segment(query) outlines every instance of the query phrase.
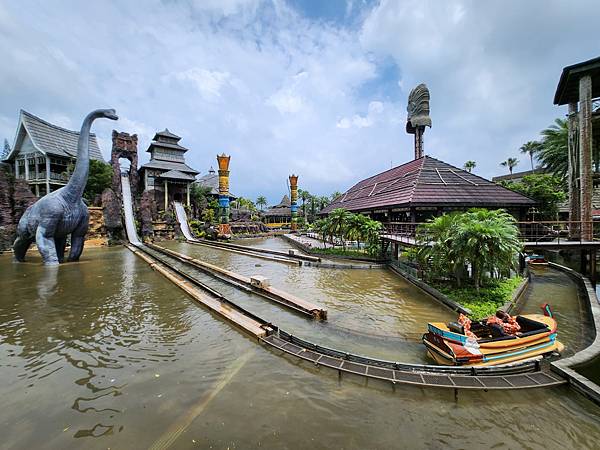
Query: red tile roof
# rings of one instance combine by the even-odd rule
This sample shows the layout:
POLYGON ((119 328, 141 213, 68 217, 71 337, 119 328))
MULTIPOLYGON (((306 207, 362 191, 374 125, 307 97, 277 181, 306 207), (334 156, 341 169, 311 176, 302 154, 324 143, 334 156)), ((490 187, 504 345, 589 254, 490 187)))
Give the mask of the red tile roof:
POLYGON ((536 203, 529 198, 505 188, 490 181, 429 156, 424 156, 361 181, 355 185, 325 208, 321 213, 328 213, 336 208, 344 208, 351 211, 360 211, 396 207, 421 206, 447 206, 492 207, 528 206, 536 203))

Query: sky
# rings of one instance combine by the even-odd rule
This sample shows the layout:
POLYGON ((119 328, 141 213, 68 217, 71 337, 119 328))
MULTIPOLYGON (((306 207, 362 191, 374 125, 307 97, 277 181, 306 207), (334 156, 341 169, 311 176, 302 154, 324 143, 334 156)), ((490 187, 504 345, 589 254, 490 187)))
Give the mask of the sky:
POLYGON ((141 163, 148 161, 146 150, 155 132, 166 128, 181 136, 188 164, 203 174, 216 165, 216 154, 231 154, 231 192, 249 198, 265 195, 271 205, 278 202, 287 191, 288 174, 299 174, 299 187, 319 196, 345 190, 362 179, 413 159, 413 137, 405 132, 407 96, 412 88, 423 81, 430 89, 432 127, 425 132, 425 153, 460 167, 469 159, 477 162, 474 172, 489 179, 506 171, 499 163, 509 157, 519 157, 518 171, 532 168, 527 156, 519 153, 521 144, 539 138, 539 132, 567 113, 565 107, 553 106, 553 97, 562 68, 600 55, 596 18, 600 16, 600 3, 596 0, 463 1, 265 0, 164 0, 83 2, 79 0, 33 1, 0 0, 0 138, 13 142, 20 108, 68 129, 79 129, 83 117, 94 108, 116 108, 120 121, 97 121, 93 127, 106 160, 110 155, 112 129, 138 135, 141 163))

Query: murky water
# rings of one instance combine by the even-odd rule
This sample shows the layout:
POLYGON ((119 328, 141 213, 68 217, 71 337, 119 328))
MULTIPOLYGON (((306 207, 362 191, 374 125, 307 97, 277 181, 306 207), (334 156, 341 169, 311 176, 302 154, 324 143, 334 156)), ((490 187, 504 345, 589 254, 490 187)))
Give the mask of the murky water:
MULTIPOLYGON (((456 403, 452 392, 390 385, 346 376, 340 382, 335 372, 279 355, 259 345, 196 304, 125 248, 86 250, 82 261, 52 270, 41 266, 39 257, 33 255, 29 264, 13 264, 9 256, 0 256, 0 399, 0 427, 3 448, 372 448, 596 448, 600 433, 599 421, 600 409, 566 387, 514 392, 461 392, 456 403)), ((394 352, 395 343, 421 330, 421 321, 449 314, 415 294, 393 275, 383 271, 339 271, 289 267, 209 249, 205 256, 247 275, 263 268, 276 286, 322 303, 329 309, 331 323, 320 325, 256 298, 239 299, 270 315, 287 328, 296 327, 347 348, 355 346, 375 355, 378 345, 393 341, 382 353, 394 352), (361 335, 378 334, 386 336, 360 342, 361 335)), ((171 244, 191 254, 202 249, 185 244, 171 244)), ((539 278, 534 278, 533 289, 537 290, 539 278)), ((398 356, 412 352, 400 349, 398 356)))

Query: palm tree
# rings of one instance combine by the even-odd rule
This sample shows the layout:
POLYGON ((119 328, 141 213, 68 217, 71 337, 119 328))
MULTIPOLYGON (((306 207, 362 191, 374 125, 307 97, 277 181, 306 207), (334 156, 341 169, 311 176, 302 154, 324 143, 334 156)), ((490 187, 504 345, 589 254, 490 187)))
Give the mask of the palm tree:
POLYGON ((564 180, 568 172, 568 123, 567 119, 557 118, 554 124, 550 126, 541 132, 542 137, 541 145, 536 155, 543 168, 564 180))
POLYGON ((261 211, 263 211, 264 207, 267 205, 267 201, 265 197, 266 196, 261 195, 257 197, 256 201, 256 205, 259 206, 261 211))
POLYGON ((470 161, 466 161, 463 167, 463 169, 471 173, 472 169, 474 169, 476 166, 476 162, 472 160, 468 160, 470 161))
POLYGON ((350 216, 350 212, 343 208, 335 208, 329 215, 328 219, 331 225, 330 228, 330 237, 338 237, 342 240, 342 244, 345 250, 345 238, 347 235, 348 224, 350 216))
POLYGON ((516 167, 517 166, 519 162, 517 158, 508 158, 507 160, 500 163, 500 165, 504 167, 508 167, 510 174, 514 173, 513 172, 514 167, 516 167))
POLYGON ((342 193, 338 191, 334 191, 330 196, 330 200, 333 201, 337 198, 341 196, 342 194, 342 193))
POLYGON ((535 170, 533 160, 534 155, 539 152, 540 149, 542 144, 538 141, 529 141, 522 146, 521 145, 520 150, 522 154, 528 154, 530 158, 531 166, 532 170, 535 170))

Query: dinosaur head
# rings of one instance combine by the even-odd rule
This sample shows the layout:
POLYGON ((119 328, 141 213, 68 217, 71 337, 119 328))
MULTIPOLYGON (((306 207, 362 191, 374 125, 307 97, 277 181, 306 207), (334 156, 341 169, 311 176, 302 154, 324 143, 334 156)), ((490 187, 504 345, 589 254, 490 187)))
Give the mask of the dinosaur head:
POLYGON ((112 120, 118 120, 118 117, 116 113, 115 109, 100 109, 96 111, 96 114, 98 118, 106 118, 112 120))

